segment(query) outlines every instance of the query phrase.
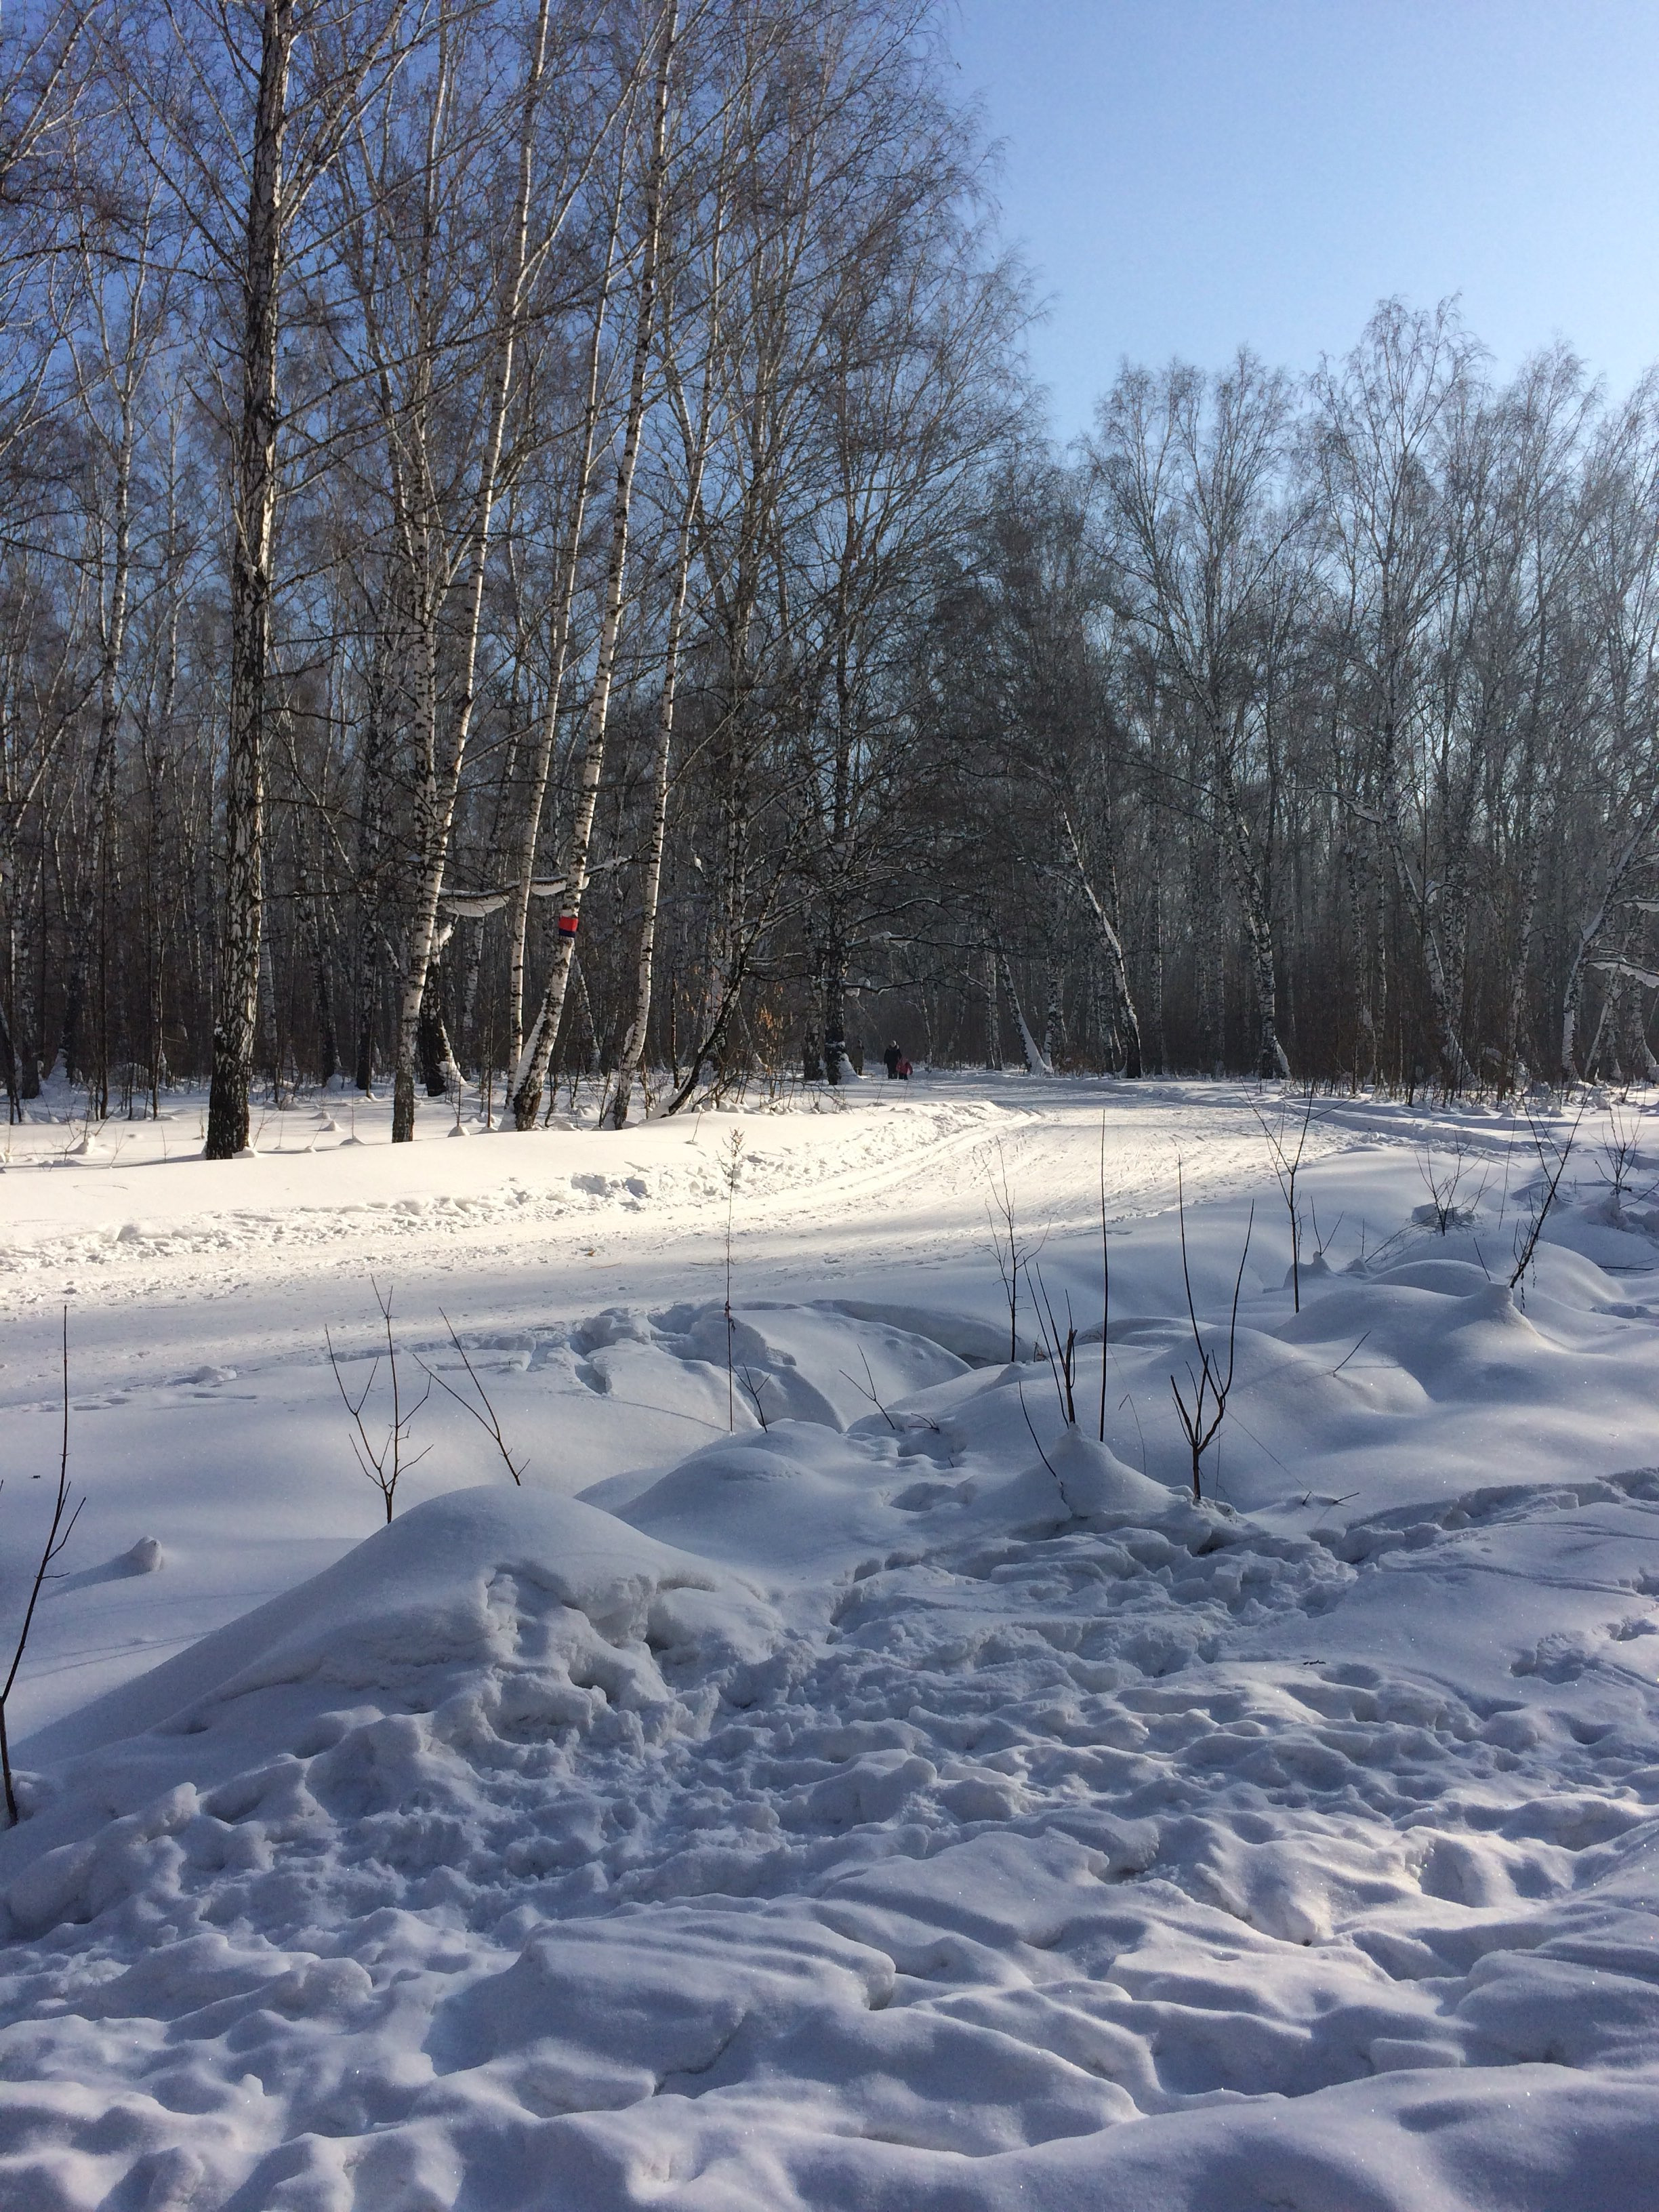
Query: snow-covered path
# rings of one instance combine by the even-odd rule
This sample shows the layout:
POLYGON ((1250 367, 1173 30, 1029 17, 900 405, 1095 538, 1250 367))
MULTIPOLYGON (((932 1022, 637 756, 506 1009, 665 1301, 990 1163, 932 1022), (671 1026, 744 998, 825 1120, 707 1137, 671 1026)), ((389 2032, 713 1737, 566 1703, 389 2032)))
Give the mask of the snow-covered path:
POLYGON ((1313 1259, 1293 1309, 1286 1219, 1244 1090, 960 1081, 824 1114, 712 1115, 697 1128, 339 1147, 229 1164, 64 1164, 8 1173, 8 1468, 0 1555, 14 1582, 36 1500, 15 1479, 52 1449, 51 1342, 71 1281, 75 1463, 89 1498, 69 1579, 48 1597, 23 1698, 29 1819, 0 1843, 0 2200, 9 2207, 740 2212, 1094 2207, 1596 2212, 1659 2202, 1659 1240, 1636 1194, 1610 1207, 1588 1124, 1567 1196, 1516 1296, 1504 1286, 1538 1175, 1525 1133, 1495 1116, 1322 1106, 1301 1192, 1313 1259), (518 1491, 475 1424, 437 1393, 392 1528, 350 1463, 323 1325, 364 1379, 369 1267, 396 1277, 401 1343, 465 1392, 440 1310, 455 1321, 528 1478, 518 1491), (1180 1158, 1200 1326, 1216 1345, 1243 1255, 1234 1401, 1194 1504, 1169 1388, 1193 1353, 1171 1201, 1180 1158), (1053 1307, 1081 1328, 1073 1429, 1022 1297, 1015 1362, 983 1212, 993 1170, 1013 1194, 1053 1307), (720 1146, 741 1133, 728 1380, 720 1146), (1113 1254, 1109 1359, 1102 1376, 1098 1210, 1102 1107, 1113 1254), (1411 1217, 1455 1176, 1462 1212, 1440 1235, 1411 1217), (159 1571, 123 1557, 140 1535, 159 1540, 159 1571))
MULTIPOLYGON (((184 1155, 199 1115, 186 1110, 174 1124, 112 1124, 84 1154, 78 1125, 14 1132, 0 1197, 0 1302, 40 1358, 55 1341, 57 1307, 69 1296, 89 1357, 136 1351, 125 1308, 137 1299, 173 1340, 218 1346, 314 1340, 319 1308, 350 1310, 338 1288, 375 1270, 406 1279, 415 1297, 483 1303, 497 1319, 531 1303, 585 1305, 622 1295, 661 1300, 696 1288, 720 1262, 725 1146, 738 1133, 744 1146, 733 1218, 747 1283, 767 1292, 798 1289, 823 1271, 988 1264, 987 1174, 999 1155, 1036 1216, 1080 1230, 1097 1220, 1101 1115, 1107 1113, 1111 1214, 1128 1218, 1172 1202, 1178 1158, 1194 1197, 1255 1186, 1264 1174, 1265 1144, 1243 1086, 1144 1086, 939 1077, 911 1086, 865 1085, 823 1111, 719 1113, 613 1133, 555 1127, 525 1138, 500 1131, 455 1146, 448 1111, 426 1106, 420 1144, 392 1148, 380 1110, 303 1105, 266 1117, 260 1157, 219 1164, 184 1155)), ((1352 1142, 1349 1115, 1330 1109, 1310 1138, 1310 1158, 1352 1142)), ((1387 1125, 1389 1109, 1361 1120, 1387 1125)))

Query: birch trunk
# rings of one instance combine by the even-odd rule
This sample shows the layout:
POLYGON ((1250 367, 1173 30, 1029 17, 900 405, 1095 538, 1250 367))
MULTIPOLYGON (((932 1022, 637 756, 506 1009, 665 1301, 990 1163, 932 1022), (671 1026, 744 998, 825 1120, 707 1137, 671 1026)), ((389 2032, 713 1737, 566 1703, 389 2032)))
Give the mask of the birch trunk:
POLYGON ((1032 1075, 1053 1076, 1054 1070, 1047 1054, 1038 1044, 1025 1018, 1014 984, 1011 966, 1005 953, 1000 963, 1004 986, 1021 1042, 1022 1056, 1026 1073, 1032 1075))
POLYGON ((641 268, 632 368, 623 447, 617 465, 604 604, 575 809, 564 865, 553 957, 541 1002, 514 1071, 513 1100, 515 1127, 521 1131, 534 1127, 564 1006, 588 871, 592 826, 604 758, 624 593, 632 490, 645 410, 647 374, 652 339, 666 144, 671 70, 677 30, 677 0, 670 0, 663 18, 649 165, 647 171, 641 268))
POLYGON ((422 796, 422 876, 407 943, 398 1024, 392 1137, 393 1143, 411 1141, 414 1134, 415 1076, 422 1005, 432 955, 449 838, 474 709, 477 661, 492 528, 515 359, 524 313, 535 159, 535 129, 546 68, 551 0, 540 0, 524 96, 517 191, 496 363, 475 501, 459 656, 460 683, 447 752, 438 763, 435 740, 428 758, 434 764, 422 796))
POLYGON ((1099 937, 1111 1000, 1113 1017, 1124 1053, 1124 1076, 1139 1079, 1144 1072, 1139 1022, 1129 982, 1121 938, 1106 906, 1094 886, 1068 810, 1060 807, 1060 821, 1080 890, 1094 918, 1099 937))
POLYGON ((1161 847, 1155 845, 1152 859, 1152 905, 1154 939, 1152 1028, 1157 1070, 1160 1073, 1167 1072, 1169 1062, 1165 1012, 1166 1006, 1166 926, 1165 897, 1161 847))
POLYGON ((823 1015, 823 1056, 826 1081, 838 1086, 847 1080, 852 1066, 848 1053, 846 1018, 847 954, 837 914, 832 910, 820 957, 820 996, 823 1015))
POLYGON ((1252 975, 1258 1006, 1258 1047, 1255 1073, 1261 1079, 1288 1079, 1291 1071, 1277 1030, 1276 954, 1271 905, 1255 841, 1252 837, 1235 775, 1232 757, 1224 737, 1219 732, 1212 733, 1216 787, 1250 950, 1252 975))
POLYGON ((632 1090, 642 1065, 649 1023, 663 856, 665 848, 679 650, 690 574, 692 501, 696 495, 695 483, 683 514, 677 550, 674 592, 670 609, 661 696, 659 706, 653 763, 652 814, 642 871, 641 934, 635 964, 634 1007, 617 1066, 610 1121, 619 1130, 627 1123, 632 1090))
POLYGON ((537 851, 556 742, 558 718, 570 646, 583 532, 592 483, 600 404, 602 337, 611 286, 609 261, 591 333, 582 449, 574 490, 572 511, 550 641, 549 688, 538 732, 516 854, 516 873, 509 891, 507 932, 509 966, 508 1004, 510 1057, 516 1065, 522 1049, 528 923, 537 851))
POLYGON ((1518 1087, 1526 1076, 1521 1042, 1527 976, 1531 957, 1539 896, 1539 864, 1537 842, 1532 833, 1534 791, 1533 747, 1529 740, 1521 793, 1516 806, 1521 858, 1516 895, 1515 937, 1510 957, 1501 1054, 1502 1081, 1506 1088, 1518 1087))
POLYGON ((1378 1066, 1378 1044, 1373 999, 1373 967, 1368 915, 1355 817, 1351 808, 1346 808, 1340 854, 1341 883, 1346 896, 1352 951, 1356 1024, 1353 1083, 1376 1082, 1378 1066))
POLYGON ((1461 979, 1455 944, 1440 927, 1426 878, 1426 856, 1423 869, 1414 868, 1407 853, 1400 813, 1395 764, 1395 733, 1392 723, 1385 725, 1381 779, 1382 821, 1395 871, 1417 926, 1422 945, 1444 1084, 1449 1090, 1474 1079, 1460 1038, 1461 1011, 1454 994, 1461 997, 1461 979))
POLYGON ((376 635, 368 677, 356 866, 356 930, 354 963, 356 1033, 354 1072, 355 1087, 366 1097, 373 1093, 375 1037, 380 1008, 382 951, 377 911, 385 824, 384 757, 390 647, 384 629, 376 635))
MULTIPOLYGON (((81 1033, 92 940, 105 898, 106 851, 114 795, 117 732, 119 716, 119 678, 125 640, 131 558, 131 490, 135 428, 129 395, 125 395, 121 434, 116 458, 112 570, 108 599, 102 609, 99 679, 99 716, 89 778, 89 820, 80 908, 74 921, 61 1048, 66 1073, 72 1080, 80 1065, 81 1033)), ((107 1114, 107 1052, 100 1043, 100 1110, 107 1114)))
POLYGON ((225 786, 224 936, 213 1030, 211 1079, 204 1157, 233 1158, 248 1146, 250 1094, 258 1010, 263 909, 264 714, 273 599, 272 551, 277 490, 279 293, 284 224, 283 145, 294 33, 295 0, 264 0, 242 272, 246 305, 241 350, 242 393, 234 449, 233 547, 230 586, 231 658, 225 786))
POLYGON ((1659 811, 1659 800, 1656 800, 1646 811, 1616 855, 1606 878, 1597 906, 1581 925, 1563 996, 1559 1072, 1569 1084, 1581 1079, 1576 1053, 1585 968, 1604 930, 1611 911, 1630 872, 1642 851, 1659 811))

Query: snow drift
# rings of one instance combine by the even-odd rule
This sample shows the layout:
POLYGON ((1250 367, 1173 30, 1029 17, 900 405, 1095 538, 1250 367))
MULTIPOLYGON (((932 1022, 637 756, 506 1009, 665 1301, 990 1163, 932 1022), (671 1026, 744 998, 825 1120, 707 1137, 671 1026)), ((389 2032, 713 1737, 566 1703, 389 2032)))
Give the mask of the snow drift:
MULTIPOLYGON (((33 2212, 1612 2212, 1652 2203, 1659 2130, 1659 1476, 1650 1472, 1655 1241, 1575 1201, 1513 1294, 1493 1262, 1510 1237, 1496 1183, 1445 1236, 1411 1223, 1416 1176, 1375 1149, 1320 1165, 1327 1255, 1302 1267, 1299 1315, 1261 1218, 1241 1302, 1237 1395, 1196 1503, 1167 1390, 1191 1338, 1171 1237, 1125 1227, 1115 1249, 1112 1344, 1079 1351, 1086 1429, 1065 1427, 1051 1371, 984 1300, 952 1315, 936 1281, 802 1303, 758 1296, 726 1319, 705 1296, 473 1328, 471 1352, 547 1481, 587 1480, 585 1500, 491 1486, 422 1503, 313 1578, 40 1733, 24 1749, 27 1821, 0 1843, 0 2202, 33 2212)), ((52 1605, 167 1604, 195 1532, 144 1498, 143 1523, 100 1538, 92 1577, 52 1605), (156 1568, 109 1578, 140 1530, 158 1529, 156 1568)), ((1200 1325, 1227 1310, 1243 1208, 1188 1208, 1200 1325)), ((227 1388, 269 1389, 240 1353, 184 1390, 173 1418, 219 1421, 227 1388)), ((1089 1312, 1094 1240, 1044 1251, 1049 1288, 1089 1312)))

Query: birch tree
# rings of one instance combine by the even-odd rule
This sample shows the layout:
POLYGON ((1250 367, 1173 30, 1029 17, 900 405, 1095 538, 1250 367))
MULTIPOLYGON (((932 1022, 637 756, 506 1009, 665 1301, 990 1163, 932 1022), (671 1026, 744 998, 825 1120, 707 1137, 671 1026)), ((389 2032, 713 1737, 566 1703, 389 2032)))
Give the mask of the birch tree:
POLYGON ((554 953, 537 1014, 525 1039, 514 1074, 512 1095, 515 1125, 522 1131, 535 1124, 563 1008, 587 881, 593 820, 603 766, 624 602, 633 489, 647 396, 665 179, 670 111, 678 21, 678 0, 665 0, 645 50, 654 64, 654 83, 641 184, 641 216, 629 396, 613 487, 602 613, 582 744, 573 819, 563 851, 554 953))
POLYGON ((1094 454, 1125 586, 1124 611, 1153 641, 1160 672, 1195 721, 1232 865, 1249 945, 1259 1023, 1258 1073, 1266 1077, 1290 1073, 1279 1034, 1273 878, 1274 703, 1284 605, 1303 520, 1299 501, 1285 499, 1282 470, 1292 399, 1289 382, 1243 351, 1228 373, 1213 380, 1179 366, 1158 377, 1127 371, 1103 406, 1094 454))

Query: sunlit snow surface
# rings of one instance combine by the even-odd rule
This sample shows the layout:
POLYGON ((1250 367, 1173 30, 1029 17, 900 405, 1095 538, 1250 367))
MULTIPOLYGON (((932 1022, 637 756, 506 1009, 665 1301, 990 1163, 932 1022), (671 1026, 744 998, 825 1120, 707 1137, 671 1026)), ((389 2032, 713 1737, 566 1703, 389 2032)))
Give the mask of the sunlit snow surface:
POLYGON ((1658 1128, 1621 1203, 1608 1199, 1601 1110, 1588 1115, 1533 1272, 1507 1289, 1539 1176, 1531 1135, 1504 1115, 1322 1100, 1306 1149, 1302 1313, 1292 1311, 1287 1219, 1246 1089, 1006 1080, 860 1085, 848 1106, 442 1142, 453 1112, 430 1108, 416 1146, 390 1148, 381 1109, 309 1103, 268 1117, 258 1159, 191 1161, 198 1103, 156 1125, 15 1131, 0 1191, 6 1452, 0 1563, 14 1604, 57 1464, 56 1334, 70 1306, 72 1472, 88 1502, 15 1698, 28 1818, 0 1842, 0 2205, 36 2209, 813 2212, 1601 2212, 1659 2204, 1659 1474, 1658 1128), (453 1322, 527 1480, 441 1389, 421 1410, 393 1525, 353 1465, 324 1327, 354 1394, 370 1376, 371 1270, 391 1293, 412 1398, 424 1364, 465 1393, 453 1322), (1200 1322, 1220 1342, 1253 1201, 1231 1405, 1196 1504, 1168 1382, 1194 1357, 1171 1201, 1180 1159, 1200 1322), (1024 1290, 1012 1341, 984 1214, 990 1176, 1006 1177, 1054 1313, 1083 1336, 1069 1434, 1024 1290), (1103 1448, 1098 1203, 1103 1113, 1113 1278, 1103 1448), (737 1133, 731 1375, 727 1374, 722 1167, 737 1133), (1458 1218, 1446 1237, 1412 1218, 1456 1175, 1458 1218))

